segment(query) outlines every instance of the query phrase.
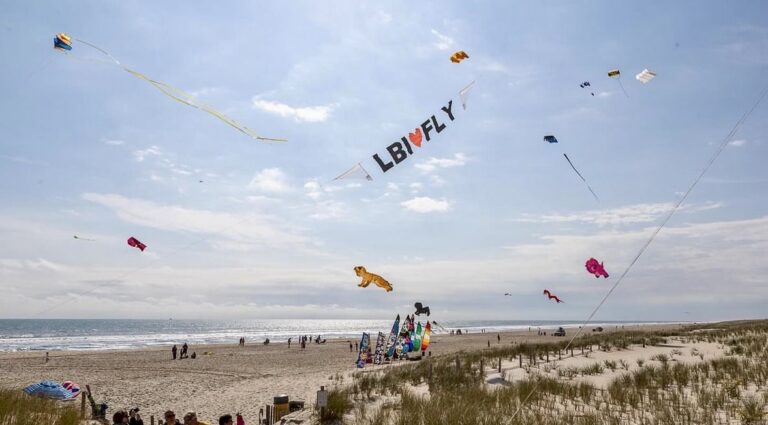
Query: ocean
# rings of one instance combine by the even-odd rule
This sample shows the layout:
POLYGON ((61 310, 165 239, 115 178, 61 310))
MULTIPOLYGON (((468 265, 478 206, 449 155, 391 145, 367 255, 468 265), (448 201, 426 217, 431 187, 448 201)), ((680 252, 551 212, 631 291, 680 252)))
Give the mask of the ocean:
MULTIPOLYGON (((314 320, 310 319, 238 320, 160 320, 78 319, 0 319, 0 351, 110 350, 143 348, 185 343, 192 344, 236 344, 240 337, 246 337, 246 343, 262 342, 268 337, 270 341, 279 342, 302 335, 320 335, 324 338, 359 338, 362 332, 380 332, 388 333, 394 320, 314 320)), ((507 331, 541 327, 546 330, 558 327, 578 327, 581 323, 574 321, 438 321, 445 329, 463 329, 471 333, 507 331)), ((590 327, 601 326, 606 327, 639 324, 653 324, 661 322, 608 322, 590 323, 590 327)), ((424 324, 428 318, 421 315, 421 320, 424 324)), ((434 331, 440 335, 439 328, 434 331)))

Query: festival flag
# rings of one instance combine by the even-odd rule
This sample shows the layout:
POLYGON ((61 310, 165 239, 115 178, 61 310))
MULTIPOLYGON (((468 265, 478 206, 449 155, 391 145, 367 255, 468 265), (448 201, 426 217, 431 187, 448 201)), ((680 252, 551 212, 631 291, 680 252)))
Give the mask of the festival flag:
POLYGON ((373 363, 378 365, 382 364, 384 356, 385 335, 381 332, 378 332, 377 340, 374 355, 373 363))
POLYGON ((400 315, 398 314, 394 322, 393 326, 389 335, 387 343, 386 358, 391 359, 393 358, 395 351, 399 330, 400 315))
POLYGON ((369 334, 364 332, 362 335, 361 340, 359 345, 359 349, 357 363, 357 368, 364 368, 365 364, 368 357, 368 348, 370 344, 370 338, 369 334))

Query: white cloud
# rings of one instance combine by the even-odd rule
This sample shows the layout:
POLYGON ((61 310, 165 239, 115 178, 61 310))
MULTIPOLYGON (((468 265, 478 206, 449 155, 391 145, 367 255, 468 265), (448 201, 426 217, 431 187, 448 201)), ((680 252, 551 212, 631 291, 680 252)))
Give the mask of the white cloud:
POLYGON ((426 161, 415 164, 415 167, 424 173, 429 173, 434 171, 439 168, 448 168, 464 166, 466 164, 467 160, 466 156, 462 153, 456 153, 453 158, 439 158, 431 157, 426 161))
POLYGON ((395 183, 392 182, 388 182, 386 188, 387 186, 387 190, 395 191, 399 190, 399 186, 395 183))
POLYGON ((403 202, 400 204, 408 210, 420 213, 441 212, 445 212, 449 210, 450 206, 449 202, 445 199, 439 200, 428 197, 415 197, 407 201, 403 202))
POLYGON ((288 182, 288 179, 285 173, 279 168, 270 168, 262 170, 254 176, 248 186, 249 189, 272 193, 283 193, 292 191, 292 188, 288 182))
POLYGON ((433 45, 439 50, 449 50, 454 44, 454 40, 450 37, 441 33, 434 29, 431 29, 431 33, 438 39, 433 45))
MULTIPOLYGON (((622 225, 653 222, 671 211, 674 205, 671 201, 667 203, 639 204, 603 210, 592 210, 568 214, 551 214, 535 215, 527 214, 515 220, 519 222, 540 223, 569 223, 576 222, 596 224, 600 226, 609 225, 622 225)), ((707 203, 695 205, 681 206, 680 211, 697 212, 721 207, 722 203, 707 203)))
POLYGON ((746 144, 746 140, 738 139, 740 140, 734 140, 728 143, 728 145, 736 147, 741 147, 745 145, 746 144))
POLYGON ((158 156, 163 155, 159 147, 154 145, 144 150, 137 150, 132 153, 137 162, 141 162, 149 156, 158 156))
POLYGON ((323 122, 329 119, 332 111, 336 106, 336 104, 323 105, 319 106, 297 107, 293 107, 286 104, 282 103, 254 98, 252 102, 254 108, 283 117, 292 118, 298 122, 323 122))
POLYGON ((123 145, 125 142, 122 140, 105 140, 104 143, 108 145, 115 146, 123 145))
POLYGON ((106 207, 114 211, 117 216, 125 222, 166 231, 177 231, 198 233, 264 247, 303 245, 309 243, 308 238, 286 228, 282 221, 274 217, 254 213, 248 214, 239 214, 198 209, 192 209, 174 205, 165 205, 142 199, 130 198, 115 194, 84 193, 81 198, 106 207))

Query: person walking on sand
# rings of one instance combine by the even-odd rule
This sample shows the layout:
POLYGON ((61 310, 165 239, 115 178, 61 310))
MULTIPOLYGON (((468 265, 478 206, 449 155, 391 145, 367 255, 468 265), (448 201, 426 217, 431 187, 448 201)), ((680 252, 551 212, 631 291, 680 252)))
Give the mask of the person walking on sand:
POLYGON ((290 348, 291 344, 291 342, 292 338, 288 338, 288 348, 290 348))
POLYGON ((46 352, 45 359, 45 363, 48 363, 49 361, 49 352, 46 352))
POLYGON ((497 340, 499 344, 500 342, 500 335, 501 334, 497 333, 497 340))
POLYGON ((177 356, 177 346, 175 345, 174 344, 171 350, 172 352, 172 359, 175 360, 176 360, 177 356))
POLYGON ((353 346, 351 341, 350 340, 349 345, 350 352, 353 352, 353 346))
POLYGON ((187 356, 188 346, 186 342, 182 345, 181 354, 180 358, 184 358, 187 356))

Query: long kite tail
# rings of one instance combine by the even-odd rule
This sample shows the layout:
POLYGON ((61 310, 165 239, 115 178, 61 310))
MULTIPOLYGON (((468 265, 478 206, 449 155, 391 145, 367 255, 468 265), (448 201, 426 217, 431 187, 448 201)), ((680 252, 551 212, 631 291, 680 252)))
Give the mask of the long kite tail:
POLYGON ((107 51, 89 42, 79 39, 75 40, 90 47, 108 57, 114 64, 118 66, 126 72, 152 85, 165 95, 179 102, 199 109, 215 117, 246 135, 257 140, 266 141, 283 142, 288 139, 263 137, 232 119, 221 112, 198 100, 193 96, 179 89, 162 82, 153 79, 137 71, 128 68, 122 64, 113 56, 107 51))
POLYGON ((599 201, 599 198, 586 180, 576 168, 572 162, 567 155, 567 154, 563 153, 564 156, 566 160, 567 160, 571 167, 581 179, 585 184, 590 192, 591 192, 595 199, 599 201))

